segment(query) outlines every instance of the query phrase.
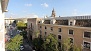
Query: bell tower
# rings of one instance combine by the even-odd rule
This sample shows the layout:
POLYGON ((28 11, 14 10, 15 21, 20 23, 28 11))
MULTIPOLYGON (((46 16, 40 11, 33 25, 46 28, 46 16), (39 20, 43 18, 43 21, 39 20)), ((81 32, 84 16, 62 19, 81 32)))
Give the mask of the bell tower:
POLYGON ((56 15, 54 8, 53 8, 52 12, 51 17, 55 17, 56 15))

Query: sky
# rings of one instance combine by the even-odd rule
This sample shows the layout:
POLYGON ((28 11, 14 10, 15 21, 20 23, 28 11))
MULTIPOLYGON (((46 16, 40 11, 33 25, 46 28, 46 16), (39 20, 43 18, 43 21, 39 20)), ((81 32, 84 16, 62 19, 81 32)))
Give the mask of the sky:
POLYGON ((7 8, 8 12, 6 12, 6 17, 10 18, 12 16, 14 18, 23 17, 27 17, 25 16, 30 15, 31 18, 31 15, 36 15, 41 18, 42 17, 47 16, 51 16, 51 13, 54 7, 56 14, 56 16, 69 16, 84 15, 91 15, 91 0, 9 0, 8 7, 7 8))

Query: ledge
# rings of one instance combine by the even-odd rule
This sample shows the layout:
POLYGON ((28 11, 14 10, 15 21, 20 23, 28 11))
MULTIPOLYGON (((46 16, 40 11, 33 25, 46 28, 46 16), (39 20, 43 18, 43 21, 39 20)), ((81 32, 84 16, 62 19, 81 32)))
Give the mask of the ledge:
POLYGON ((1 0, 2 12, 7 12, 8 11, 7 8, 9 0, 1 0))

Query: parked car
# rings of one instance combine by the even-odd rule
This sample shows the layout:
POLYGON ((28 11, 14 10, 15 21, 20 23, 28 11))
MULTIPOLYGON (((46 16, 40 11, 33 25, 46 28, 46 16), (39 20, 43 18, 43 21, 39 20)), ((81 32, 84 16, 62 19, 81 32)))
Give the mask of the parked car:
POLYGON ((24 45, 22 43, 20 46, 20 51, 24 50, 24 45))

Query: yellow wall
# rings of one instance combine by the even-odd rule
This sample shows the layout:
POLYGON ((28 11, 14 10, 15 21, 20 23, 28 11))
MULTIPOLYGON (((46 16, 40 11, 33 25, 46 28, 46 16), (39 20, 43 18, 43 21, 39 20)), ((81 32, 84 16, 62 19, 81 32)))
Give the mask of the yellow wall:
MULTIPOLYGON (((32 22, 35 28, 34 29, 35 33, 37 31, 41 31, 42 38, 46 37, 45 36, 45 32, 47 32, 46 36, 47 36, 51 33, 56 35, 58 38, 58 35, 61 35, 61 39, 64 40, 69 38, 73 38, 73 44, 80 48, 82 47, 83 43, 83 41, 87 41, 91 43, 91 38, 87 39, 89 38, 83 38, 83 35, 84 31, 90 31, 91 33, 91 28, 87 27, 80 27, 74 26, 62 25, 48 24, 38 23, 38 20, 40 19, 29 19, 28 22, 28 26, 29 26, 31 22, 32 22), (72 29, 74 31, 73 35, 69 35, 69 29, 72 29), (58 32, 58 28, 61 28, 61 32, 58 32), (53 31, 51 31, 51 27, 53 27, 53 31), (45 29, 45 25, 46 27, 48 29, 45 29), (41 25, 41 29, 40 27, 41 25)), ((33 38, 35 38, 34 36, 33 38)))
POLYGON ((91 33, 91 28, 84 27, 80 27, 70 26, 59 25, 47 24, 38 24, 39 28, 40 31, 41 29, 42 33, 42 37, 44 37, 46 31, 47 33, 47 35, 51 33, 55 34, 57 37, 59 33, 60 34, 62 38, 61 39, 63 40, 69 38, 73 38, 74 44, 74 45, 78 45, 76 46, 81 47, 81 43, 82 45, 84 40, 87 41, 91 42, 91 39, 83 38, 83 35, 84 31, 90 31, 91 33), (74 32, 74 34, 72 35, 67 34, 69 33, 69 29, 72 29, 74 32), (61 29, 62 32, 58 32, 58 28, 62 28, 61 29), (53 27, 53 31, 51 31, 51 27, 53 27), (47 28, 48 29, 45 29, 45 25, 47 28), (41 25, 42 28, 40 28, 41 25))

